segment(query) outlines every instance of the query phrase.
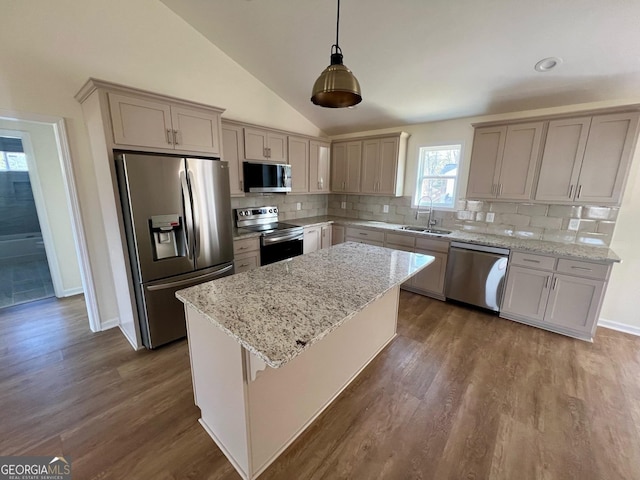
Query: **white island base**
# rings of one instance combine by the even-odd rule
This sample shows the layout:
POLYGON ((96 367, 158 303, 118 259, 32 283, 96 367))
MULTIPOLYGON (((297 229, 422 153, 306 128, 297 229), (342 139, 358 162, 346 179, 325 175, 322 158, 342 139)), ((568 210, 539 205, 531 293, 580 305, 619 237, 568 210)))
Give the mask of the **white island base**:
POLYGON ((351 382, 396 335, 399 289, 397 285, 293 359, 279 368, 271 368, 191 306, 186 307, 189 348, 196 405, 201 409, 201 424, 244 479, 256 479, 351 382))

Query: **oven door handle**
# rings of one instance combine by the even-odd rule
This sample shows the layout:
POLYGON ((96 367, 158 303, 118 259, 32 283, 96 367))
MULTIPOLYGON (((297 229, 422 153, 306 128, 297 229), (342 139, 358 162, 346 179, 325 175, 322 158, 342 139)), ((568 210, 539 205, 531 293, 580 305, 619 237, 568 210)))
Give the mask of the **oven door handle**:
POLYGON ((280 243, 286 241, 303 240, 303 232, 294 232, 296 233, 291 233, 275 236, 262 237, 262 245, 268 245, 280 243))

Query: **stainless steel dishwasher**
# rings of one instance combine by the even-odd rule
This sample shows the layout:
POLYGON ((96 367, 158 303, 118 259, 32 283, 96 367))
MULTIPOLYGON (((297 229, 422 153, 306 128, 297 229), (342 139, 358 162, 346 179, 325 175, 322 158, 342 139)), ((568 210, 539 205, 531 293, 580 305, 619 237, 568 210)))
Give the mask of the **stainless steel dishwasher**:
POLYGON ((449 254, 447 265, 445 295, 447 299, 455 300, 499 312, 502 300, 509 253, 507 249, 456 242, 452 242, 449 254))

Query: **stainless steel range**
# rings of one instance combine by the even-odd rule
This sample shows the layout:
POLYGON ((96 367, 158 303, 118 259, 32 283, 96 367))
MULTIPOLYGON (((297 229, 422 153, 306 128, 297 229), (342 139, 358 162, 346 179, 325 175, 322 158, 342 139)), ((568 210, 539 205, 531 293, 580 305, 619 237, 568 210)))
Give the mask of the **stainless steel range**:
POLYGON ((303 254, 303 227, 278 222, 278 208, 274 206, 264 206, 266 207, 244 208, 235 210, 236 225, 240 231, 245 230, 261 233, 260 242, 260 251, 261 265, 265 265, 303 254))

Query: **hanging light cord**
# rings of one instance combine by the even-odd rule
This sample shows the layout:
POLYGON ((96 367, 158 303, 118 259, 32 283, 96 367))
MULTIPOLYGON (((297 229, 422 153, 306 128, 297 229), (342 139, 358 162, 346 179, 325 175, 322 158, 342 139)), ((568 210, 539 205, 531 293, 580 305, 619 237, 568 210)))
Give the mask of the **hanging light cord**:
POLYGON ((339 31, 340 9, 340 0, 337 0, 337 12, 336 33, 336 42, 332 47, 332 54, 335 46, 335 52, 341 54, 341 49, 339 46, 339 31))

